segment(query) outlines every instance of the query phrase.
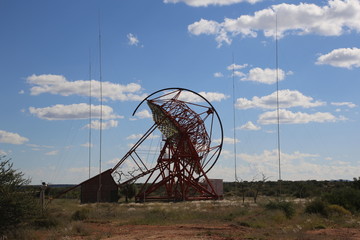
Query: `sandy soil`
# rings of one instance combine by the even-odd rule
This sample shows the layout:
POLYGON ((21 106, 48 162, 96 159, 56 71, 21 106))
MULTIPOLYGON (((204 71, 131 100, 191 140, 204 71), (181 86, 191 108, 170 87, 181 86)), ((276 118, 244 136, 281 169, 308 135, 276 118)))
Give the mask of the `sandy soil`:
POLYGON ((325 239, 344 240, 360 240, 360 229, 346 228, 340 228, 336 229, 327 229, 315 230, 307 232, 308 239, 325 239), (316 238, 310 238, 312 237, 318 237, 316 238))
POLYGON ((230 226, 218 226, 196 225, 183 225, 161 226, 142 226, 137 225, 135 226, 124 226, 120 228, 120 233, 116 236, 108 238, 110 240, 118 240, 127 239, 131 240, 144 239, 162 239, 185 240, 194 239, 198 240, 203 239, 229 239, 225 237, 232 235, 236 231, 237 235, 244 235, 249 230, 245 229, 236 229, 230 226))
POLYGON ((107 223, 88 223, 87 225, 92 231, 91 236, 81 236, 66 239, 93 239, 90 237, 96 235, 101 237, 101 239, 114 240, 132 240, 155 239, 188 240, 194 239, 195 240, 205 239, 220 240, 249 240, 251 239, 288 240, 292 239, 297 240, 360 240, 360 229, 349 228, 327 229, 315 230, 304 232, 299 232, 295 234, 285 234, 280 229, 275 231, 271 230, 271 233, 267 233, 265 229, 257 229, 230 224, 218 225, 196 224, 171 225, 165 226, 141 225, 124 225, 116 226, 111 223, 105 224, 107 223))

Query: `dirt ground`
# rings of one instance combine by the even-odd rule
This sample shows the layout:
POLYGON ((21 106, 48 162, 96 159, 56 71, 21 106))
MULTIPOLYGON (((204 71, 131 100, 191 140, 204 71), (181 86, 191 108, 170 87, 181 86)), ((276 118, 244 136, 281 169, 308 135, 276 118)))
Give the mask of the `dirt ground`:
POLYGON ((230 226, 217 226, 195 225, 182 225, 160 226, 150 226, 138 225, 136 226, 124 226, 119 229, 120 233, 116 236, 108 238, 110 240, 118 240, 127 239, 131 240, 144 239, 171 239, 175 240, 204 239, 228 239, 224 236, 228 235, 236 230, 237 234, 242 235, 246 234, 247 229, 235 229, 230 226))
POLYGON ((101 236, 100 239, 115 240, 132 240, 155 239, 188 240, 194 239, 197 240, 203 239, 222 240, 251 240, 259 239, 280 240, 288 240, 292 239, 301 240, 360 240, 360 229, 348 228, 329 229, 311 230, 313 231, 287 233, 283 230, 280 229, 276 230, 273 229, 268 232, 264 229, 257 229, 230 224, 222 225, 192 224, 168 225, 155 226, 153 225, 125 225, 115 226, 111 224, 88 223, 88 227, 92 229, 92 233, 91 236, 79 236, 70 239, 91 239, 93 235, 101 236))

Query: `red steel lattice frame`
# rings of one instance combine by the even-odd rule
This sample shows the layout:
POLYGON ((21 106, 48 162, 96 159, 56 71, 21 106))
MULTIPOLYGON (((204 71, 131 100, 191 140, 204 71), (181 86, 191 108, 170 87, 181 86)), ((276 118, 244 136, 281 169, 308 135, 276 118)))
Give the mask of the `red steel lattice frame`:
MULTIPOLYGON (((136 201, 161 200, 171 200, 173 201, 219 199, 221 197, 216 192, 206 174, 213 166, 217 160, 221 152, 223 135, 221 121, 215 110, 207 100, 194 92, 184 89, 171 89, 171 91, 151 100, 146 98, 148 104, 153 114, 154 125, 113 169, 114 172, 129 155, 136 162, 134 155, 139 158, 140 162, 146 167, 136 153, 136 148, 157 128, 165 135, 164 144, 161 150, 155 167, 151 169, 142 170, 142 173, 121 184, 132 182, 145 175, 149 175, 141 190, 136 197, 136 201), (209 104, 207 106, 191 103, 181 100, 181 95, 183 91, 189 91, 204 99, 209 104), (211 146, 212 128, 215 114, 218 119, 221 131, 221 143, 215 146, 211 146), (211 123, 208 134, 204 121, 210 117, 211 123), (203 110, 198 113, 189 107, 192 105, 203 110), (212 153, 208 159, 209 152, 213 152, 212 153)), ((156 93, 165 90, 161 90, 152 94, 148 98, 156 93)), ((141 164, 135 163, 140 167, 141 164)), ((138 107, 143 103, 141 102, 138 107)))

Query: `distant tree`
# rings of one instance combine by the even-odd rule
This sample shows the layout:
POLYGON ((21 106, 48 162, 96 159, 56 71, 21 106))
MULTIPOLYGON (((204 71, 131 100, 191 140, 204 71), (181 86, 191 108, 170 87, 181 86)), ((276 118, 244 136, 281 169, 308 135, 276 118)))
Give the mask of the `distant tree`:
POLYGON ((353 178, 354 182, 353 183, 354 188, 359 189, 360 191, 360 178, 359 176, 357 180, 357 178, 353 178))
POLYGON ((0 233, 3 233, 7 231, 21 223, 26 221, 35 216, 38 211, 38 204, 37 204, 32 192, 23 187, 31 181, 29 179, 25 179, 23 173, 13 169, 13 164, 9 162, 12 159, 7 159, 6 156, 0 156, 0 233))
POLYGON ((297 198, 308 198, 310 196, 309 189, 308 190, 309 186, 307 186, 305 182, 299 181, 294 183, 294 191, 293 195, 297 198))
POLYGON ((269 177, 266 177, 264 173, 261 173, 262 177, 262 179, 258 181, 255 181, 255 177, 253 180, 251 186, 252 184, 252 190, 251 188, 252 196, 255 204, 257 201, 257 199, 260 192, 264 184, 268 178, 269 177))

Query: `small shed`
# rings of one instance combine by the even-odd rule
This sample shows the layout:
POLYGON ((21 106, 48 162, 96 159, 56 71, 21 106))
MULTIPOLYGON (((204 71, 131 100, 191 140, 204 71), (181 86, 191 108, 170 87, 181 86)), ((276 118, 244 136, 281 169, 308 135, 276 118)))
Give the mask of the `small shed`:
POLYGON ((108 169, 108 170, 89 179, 85 181, 80 184, 81 190, 80 199, 82 204, 83 203, 108 202, 117 202, 119 198, 118 193, 118 186, 111 175, 111 170, 113 169, 108 169))

